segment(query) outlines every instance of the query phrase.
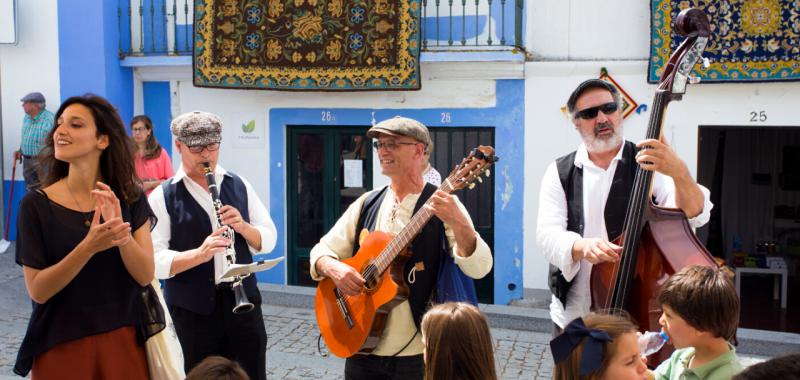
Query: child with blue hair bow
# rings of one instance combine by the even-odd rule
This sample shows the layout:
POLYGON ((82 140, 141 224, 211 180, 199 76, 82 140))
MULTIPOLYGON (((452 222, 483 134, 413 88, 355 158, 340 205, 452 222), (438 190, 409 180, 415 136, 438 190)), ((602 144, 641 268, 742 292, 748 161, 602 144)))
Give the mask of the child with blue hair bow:
POLYGON ((569 323, 565 328, 562 334, 553 339, 550 343, 552 353, 555 364, 554 373, 554 380, 641 380, 646 379, 647 368, 644 360, 640 355, 637 341, 636 326, 628 319, 621 316, 601 314, 590 314, 583 318, 578 318, 569 323))

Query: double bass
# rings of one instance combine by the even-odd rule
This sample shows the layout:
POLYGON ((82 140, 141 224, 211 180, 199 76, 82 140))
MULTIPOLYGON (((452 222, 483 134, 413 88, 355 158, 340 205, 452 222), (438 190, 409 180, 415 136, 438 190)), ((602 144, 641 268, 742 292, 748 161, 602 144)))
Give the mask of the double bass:
MULTIPOLYGON (((673 274, 688 265, 718 266, 716 261, 697 238, 684 213, 679 209, 662 208, 653 204, 651 194, 653 172, 638 167, 628 205, 621 235, 614 242, 623 247, 619 261, 594 265, 591 274, 592 308, 604 310, 625 310, 637 321, 642 331, 657 331, 661 329, 658 320, 662 311, 657 299, 661 285, 673 274)), ((704 13, 697 9, 688 9, 681 12, 675 20, 675 30, 686 38, 671 57, 664 69, 654 99, 646 135, 647 139, 661 139, 664 114, 669 102, 680 100, 685 91, 692 69, 700 59, 710 35, 709 21, 704 13)))

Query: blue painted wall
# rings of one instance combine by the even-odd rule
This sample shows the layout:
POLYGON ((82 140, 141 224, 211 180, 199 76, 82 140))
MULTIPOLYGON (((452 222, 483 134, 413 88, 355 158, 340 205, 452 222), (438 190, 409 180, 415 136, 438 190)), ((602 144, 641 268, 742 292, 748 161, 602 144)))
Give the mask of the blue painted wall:
POLYGON ((170 111, 171 107, 169 82, 143 82, 143 91, 144 113, 151 118, 153 125, 153 129, 156 139, 167 152, 171 155, 172 149, 170 125, 171 121, 171 115, 170 111))
MULTIPOLYGON (((86 0, 79 2, 58 1, 58 19, 60 94, 62 101, 72 96, 92 93, 105 97, 116 107, 123 121, 127 123, 133 116, 133 90, 132 69, 120 67, 118 52, 120 37, 116 1, 86 0)), ((18 203, 25 193, 24 181, 22 181, 22 168, 20 164, 17 168, 17 180, 13 182, 14 190, 9 227, 9 237, 15 240, 18 203)), ((12 184, 11 180, 4 180, 4 205, 8 208, 8 198, 12 184)), ((169 114, 169 89, 167 84, 166 95, 167 116, 169 114)), ((157 115, 164 112, 157 110, 157 115)), ((128 38, 124 32, 123 37, 128 38)), ((157 92, 163 91, 159 88, 157 92)))
POLYGON ((92 0, 84 0, 80 2, 58 1, 59 70, 60 78, 61 99, 90 92, 105 97, 116 106, 123 120, 126 121, 133 117, 133 90, 132 69, 119 66, 119 54, 120 28, 117 17, 118 5, 117 1, 92 0))
MULTIPOLYGON (((414 118, 431 127, 495 127, 496 150, 501 158, 493 172, 497 177, 495 181, 495 233, 494 244, 495 262, 494 267, 495 283, 494 296, 496 304, 508 304, 511 300, 522 298, 523 282, 523 240, 524 146, 524 80, 498 80, 496 84, 496 106, 488 108, 377 109, 273 109, 269 110, 270 178, 270 213, 280 236, 287 236, 286 215, 286 125, 328 125, 332 126, 371 125, 373 117, 378 121, 398 115, 414 118), (322 122, 320 116, 324 112, 331 112, 331 120, 322 122), (449 123, 443 123, 443 114, 449 114, 449 123)), ((286 266, 282 263, 279 268, 257 274, 260 281, 282 284, 286 282, 285 272, 286 266)), ((284 238, 279 240, 275 249, 271 255, 285 255, 287 247, 284 238)))

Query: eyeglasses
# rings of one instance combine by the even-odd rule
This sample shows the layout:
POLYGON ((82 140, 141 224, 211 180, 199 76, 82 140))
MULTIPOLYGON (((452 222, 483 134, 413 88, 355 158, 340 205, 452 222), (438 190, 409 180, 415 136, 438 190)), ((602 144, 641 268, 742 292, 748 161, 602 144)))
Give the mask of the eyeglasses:
POLYGON ((139 133, 147 131, 147 128, 143 128, 145 127, 141 128, 132 128, 132 132, 135 133, 139 133))
POLYGON ((616 102, 611 102, 579 111, 575 112, 575 118, 581 118, 579 119, 589 120, 597 117, 599 111, 602 111, 606 116, 618 110, 618 106, 616 102))
POLYGON ((220 148, 220 143, 210 143, 212 144, 203 145, 199 145, 187 146, 188 150, 192 153, 200 153, 205 149, 206 149, 210 152, 216 151, 220 148))
POLYGON ((396 142, 392 141, 388 142, 384 142, 374 141, 372 145, 377 150, 381 150, 379 149, 384 148, 389 151, 393 151, 398 148, 399 145, 414 145, 421 144, 418 142, 413 143, 409 142, 396 142))

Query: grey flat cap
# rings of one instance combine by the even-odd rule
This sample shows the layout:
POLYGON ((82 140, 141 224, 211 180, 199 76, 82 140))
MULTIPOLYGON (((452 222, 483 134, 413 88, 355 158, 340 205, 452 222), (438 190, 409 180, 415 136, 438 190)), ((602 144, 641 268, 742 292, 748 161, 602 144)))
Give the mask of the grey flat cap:
POLYGON ((194 111, 178 115, 171 123, 171 130, 176 139, 188 146, 209 145, 207 144, 218 143, 221 141, 221 135, 222 123, 217 115, 211 113, 200 111, 194 111))
POLYGON ((432 141, 427 127, 418 121, 412 119, 398 116, 380 122, 368 130, 367 136, 371 138, 377 138, 381 134, 385 134, 395 136, 406 136, 414 138, 424 144, 426 152, 432 145, 432 141))
POLYGON ((22 98, 19 100, 24 103, 28 102, 37 103, 45 103, 45 97, 39 92, 31 92, 26 95, 22 98))

